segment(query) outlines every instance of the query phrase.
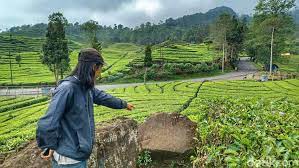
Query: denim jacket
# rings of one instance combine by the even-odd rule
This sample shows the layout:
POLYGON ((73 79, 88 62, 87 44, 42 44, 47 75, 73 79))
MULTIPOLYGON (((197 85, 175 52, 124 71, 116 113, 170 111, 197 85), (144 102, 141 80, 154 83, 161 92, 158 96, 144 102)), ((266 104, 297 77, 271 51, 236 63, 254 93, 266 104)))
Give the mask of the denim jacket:
POLYGON ((49 148, 64 156, 81 161, 88 159, 91 153, 94 142, 95 132, 94 116, 93 111, 93 103, 115 109, 122 109, 127 107, 127 102, 122 100, 95 88, 89 89, 84 89, 81 84, 80 81, 73 76, 70 76, 59 82, 58 87, 54 90, 52 99, 45 115, 40 118, 37 124, 36 137, 38 146, 43 149, 49 148))

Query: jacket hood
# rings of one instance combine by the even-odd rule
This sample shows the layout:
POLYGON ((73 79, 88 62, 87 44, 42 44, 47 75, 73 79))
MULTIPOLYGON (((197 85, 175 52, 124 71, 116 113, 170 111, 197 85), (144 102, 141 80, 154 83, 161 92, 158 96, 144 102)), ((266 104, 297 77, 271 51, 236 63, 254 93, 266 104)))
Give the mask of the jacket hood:
POLYGON ((58 84, 59 86, 62 82, 66 81, 69 81, 76 84, 81 85, 80 80, 76 78, 73 76, 70 76, 66 77, 66 78, 59 81, 58 84))

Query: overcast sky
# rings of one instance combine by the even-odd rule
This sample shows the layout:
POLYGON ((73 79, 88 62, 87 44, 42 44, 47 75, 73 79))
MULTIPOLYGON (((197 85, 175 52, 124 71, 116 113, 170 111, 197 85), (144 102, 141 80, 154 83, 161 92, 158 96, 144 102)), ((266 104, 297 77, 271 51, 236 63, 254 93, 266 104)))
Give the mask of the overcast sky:
MULTIPOLYGON (((122 24, 126 26, 133 27, 147 21, 158 23, 161 20, 171 17, 176 18, 187 14, 191 14, 201 12, 205 12, 213 8, 220 6, 227 6, 233 8, 238 14, 252 14, 255 6, 258 0, 0 0, 0 29, 4 30, 6 28, 13 26, 27 24, 33 24, 42 22, 47 23, 48 15, 54 12, 62 12, 69 22, 77 22, 81 23, 91 19, 98 21, 102 25, 122 24)), ((299 0, 296 0, 297 6, 299 6, 299 0)))

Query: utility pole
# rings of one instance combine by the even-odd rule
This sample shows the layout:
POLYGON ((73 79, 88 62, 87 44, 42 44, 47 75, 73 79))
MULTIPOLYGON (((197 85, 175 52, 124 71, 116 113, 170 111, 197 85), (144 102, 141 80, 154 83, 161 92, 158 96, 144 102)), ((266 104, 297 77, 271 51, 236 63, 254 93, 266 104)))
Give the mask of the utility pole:
POLYGON ((225 51, 226 37, 226 29, 225 31, 225 35, 223 45, 223 52, 222 65, 222 73, 224 73, 225 59, 225 51))
POLYGON ((223 42, 223 52, 222 65, 222 74, 224 71, 224 65, 225 51, 225 47, 223 42))
POLYGON ((12 40, 12 34, 10 34, 10 40, 11 46, 9 48, 9 54, 8 55, 9 57, 10 71, 11 84, 13 84, 13 79, 12 66, 11 58, 12 54, 11 54, 12 40))
POLYGON ((269 68, 270 72, 270 75, 272 75, 272 71, 273 57, 273 50, 274 36, 274 32, 275 30, 273 26, 272 30, 271 45, 271 49, 270 64, 270 70, 269 68))

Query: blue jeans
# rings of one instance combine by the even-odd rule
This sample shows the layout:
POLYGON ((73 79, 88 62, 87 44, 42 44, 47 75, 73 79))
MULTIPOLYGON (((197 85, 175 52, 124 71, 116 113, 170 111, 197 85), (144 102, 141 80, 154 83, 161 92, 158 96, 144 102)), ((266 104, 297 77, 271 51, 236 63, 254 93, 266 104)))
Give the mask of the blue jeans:
POLYGON ((86 159, 85 161, 82 161, 78 163, 74 164, 62 165, 58 165, 57 161, 53 158, 52 159, 52 168, 87 168, 87 163, 86 159))

